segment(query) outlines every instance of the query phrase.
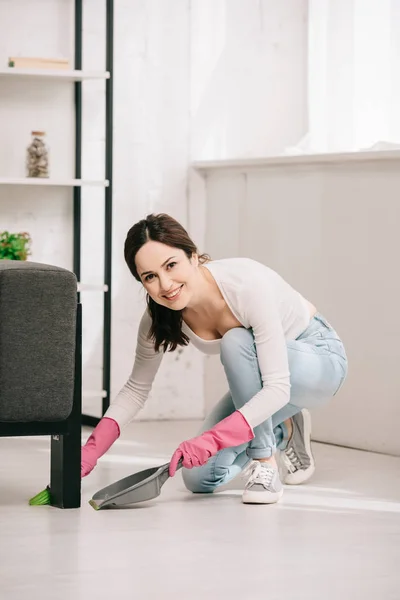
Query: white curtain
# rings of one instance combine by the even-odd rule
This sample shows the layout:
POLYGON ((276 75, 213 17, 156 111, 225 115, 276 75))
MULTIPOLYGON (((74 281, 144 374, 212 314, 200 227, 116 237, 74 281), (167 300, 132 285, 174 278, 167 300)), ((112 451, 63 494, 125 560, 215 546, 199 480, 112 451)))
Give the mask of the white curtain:
POLYGON ((308 120, 307 151, 312 152, 333 152, 362 150, 373 147, 384 149, 386 143, 400 144, 400 0, 309 0, 308 29, 309 36, 308 45, 308 120))

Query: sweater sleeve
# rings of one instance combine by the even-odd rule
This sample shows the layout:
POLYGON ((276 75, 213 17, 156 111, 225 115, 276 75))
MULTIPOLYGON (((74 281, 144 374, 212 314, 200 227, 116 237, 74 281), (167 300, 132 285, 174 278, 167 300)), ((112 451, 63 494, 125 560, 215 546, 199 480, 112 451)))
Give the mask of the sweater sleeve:
POLYGON ((241 298, 242 311, 245 316, 246 325, 252 328, 256 347, 258 360, 262 381, 262 389, 249 400, 240 410, 243 415, 253 429, 270 417, 288 403, 290 399, 290 377, 288 361, 287 345, 276 300, 273 291, 268 285, 258 281, 256 286, 248 286, 242 291, 241 298))
POLYGON ((162 360, 163 355, 163 351, 156 352, 153 341, 147 338, 151 325, 151 318, 147 310, 146 310, 142 317, 139 327, 137 339, 135 358, 132 371, 129 378, 107 410, 104 416, 115 420, 121 429, 130 422, 143 407, 151 390, 152 385, 162 360))

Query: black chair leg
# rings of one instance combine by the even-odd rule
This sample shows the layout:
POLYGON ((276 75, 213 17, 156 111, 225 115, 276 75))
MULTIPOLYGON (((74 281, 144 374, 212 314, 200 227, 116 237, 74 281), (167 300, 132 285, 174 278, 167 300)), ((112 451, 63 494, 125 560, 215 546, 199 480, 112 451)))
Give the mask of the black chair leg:
POLYGON ((80 473, 81 457, 81 429, 67 435, 53 435, 51 439, 51 477, 50 481, 51 505, 60 508, 79 508, 81 504, 81 477, 80 473))
POLYGON ((51 475, 50 480, 51 504, 56 507, 63 508, 79 508, 81 504, 81 382, 82 314, 82 308, 80 302, 77 307, 76 338, 74 396, 73 409, 69 419, 69 433, 64 435, 52 435, 51 440, 51 475))

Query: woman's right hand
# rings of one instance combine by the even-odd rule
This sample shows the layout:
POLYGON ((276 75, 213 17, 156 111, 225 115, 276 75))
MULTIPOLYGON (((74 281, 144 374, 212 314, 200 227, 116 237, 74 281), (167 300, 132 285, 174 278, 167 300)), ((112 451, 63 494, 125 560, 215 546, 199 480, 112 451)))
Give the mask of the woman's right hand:
POLYGON ((97 464, 97 455, 95 447, 86 445, 82 447, 81 452, 81 478, 87 476, 94 468, 97 464))
POLYGON ((82 478, 88 475, 95 467, 99 458, 107 452, 107 451, 120 435, 120 430, 119 426, 115 420, 104 416, 98 424, 81 450, 81 476, 82 478))

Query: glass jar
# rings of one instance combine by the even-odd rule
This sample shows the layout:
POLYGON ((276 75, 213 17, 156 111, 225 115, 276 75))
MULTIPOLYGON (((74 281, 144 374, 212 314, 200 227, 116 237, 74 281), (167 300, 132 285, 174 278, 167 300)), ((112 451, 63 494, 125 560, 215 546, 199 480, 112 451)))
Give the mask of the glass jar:
POLYGON ((42 178, 49 178, 49 153, 46 141, 46 134, 42 131, 31 131, 31 142, 27 149, 27 177, 42 178))

